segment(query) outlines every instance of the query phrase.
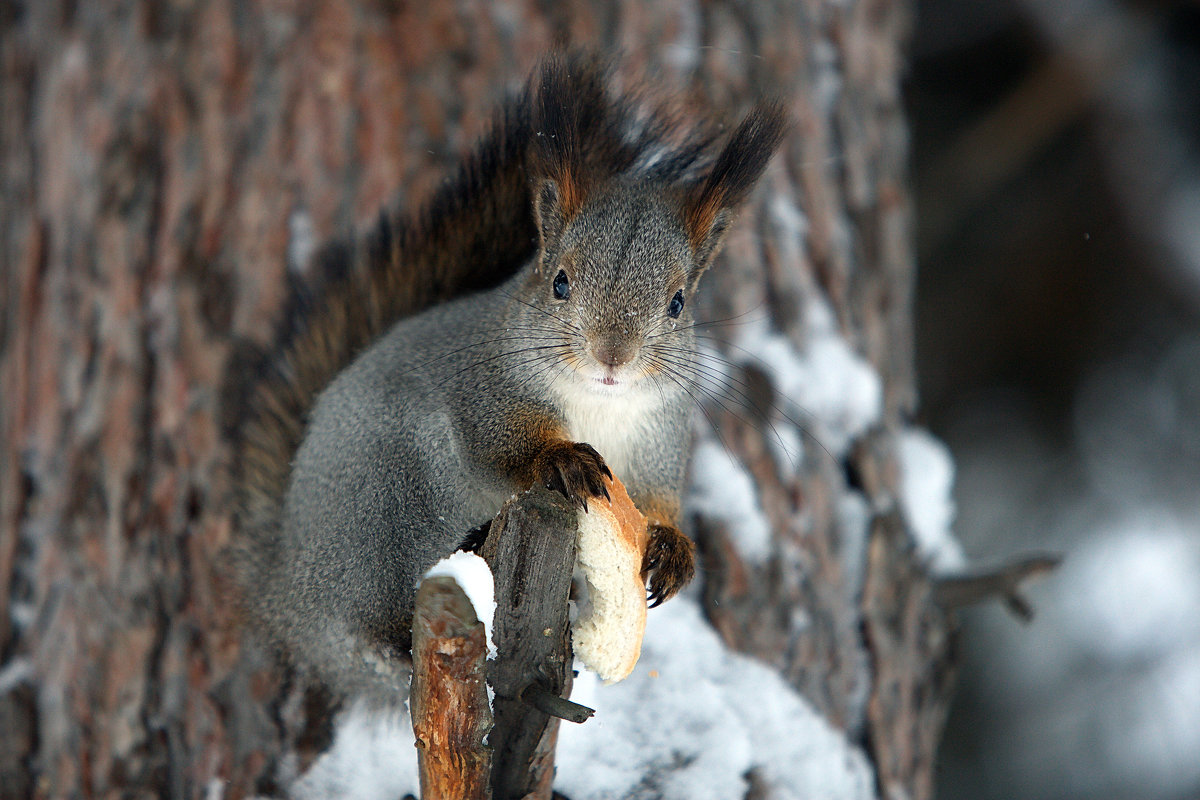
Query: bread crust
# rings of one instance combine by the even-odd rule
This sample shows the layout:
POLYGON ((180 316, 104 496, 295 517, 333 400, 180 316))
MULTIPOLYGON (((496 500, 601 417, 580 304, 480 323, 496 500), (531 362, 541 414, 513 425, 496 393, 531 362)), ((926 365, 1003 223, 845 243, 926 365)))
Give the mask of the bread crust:
POLYGON ((579 511, 576 565, 586 582, 587 596, 572 627, 575 656, 607 684, 622 680, 631 673, 639 658, 647 613, 646 592, 642 569, 648 536, 646 520, 634 504, 622 483, 616 478, 607 479, 609 499, 597 498, 591 501, 588 512, 579 511))

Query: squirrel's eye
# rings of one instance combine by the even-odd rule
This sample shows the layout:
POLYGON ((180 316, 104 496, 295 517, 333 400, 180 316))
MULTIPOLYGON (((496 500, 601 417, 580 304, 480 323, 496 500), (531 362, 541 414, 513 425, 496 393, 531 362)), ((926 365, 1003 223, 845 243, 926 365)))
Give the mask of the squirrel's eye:
POLYGON ((570 285, 565 271, 560 270, 554 280, 553 285, 554 296, 560 300, 565 300, 569 298, 570 294, 570 285))
POLYGON ((678 318, 682 312, 684 305, 684 296, 682 290, 678 290, 675 294, 670 302, 668 309, 668 315, 672 318, 678 318))

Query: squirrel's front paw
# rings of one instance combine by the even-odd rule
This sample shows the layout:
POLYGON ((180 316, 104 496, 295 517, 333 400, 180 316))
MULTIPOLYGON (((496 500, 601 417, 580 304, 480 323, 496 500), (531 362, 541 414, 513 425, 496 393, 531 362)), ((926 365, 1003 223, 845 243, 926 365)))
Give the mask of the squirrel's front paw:
POLYGON ((644 556, 642 570, 643 577, 649 575, 649 599, 652 608, 671 598, 693 578, 695 570, 694 545, 681 531, 671 525, 651 524, 649 528, 649 539, 644 556))
POLYGON ((559 441, 549 445, 540 453, 535 461, 535 472, 537 479, 549 489, 561 492, 567 500, 587 510, 587 497, 609 497, 604 477, 612 478, 612 474, 603 459, 595 449, 586 443, 559 441))

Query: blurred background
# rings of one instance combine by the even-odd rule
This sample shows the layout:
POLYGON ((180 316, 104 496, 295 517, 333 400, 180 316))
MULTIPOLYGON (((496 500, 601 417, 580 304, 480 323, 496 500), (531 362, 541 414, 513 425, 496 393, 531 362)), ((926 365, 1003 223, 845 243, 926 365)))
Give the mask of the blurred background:
POLYGON ((1038 617, 1026 627, 996 605, 973 609, 965 617, 964 669, 940 759, 941 798, 1133 798, 1171 800, 1200 797, 1200 22, 1198 4, 1015 0, 919 0, 907 94, 913 129, 920 272, 917 319, 922 421, 949 443, 957 461, 958 532, 973 563, 992 566, 1029 550, 1054 550, 1067 556, 1058 573, 1029 589, 1038 617))

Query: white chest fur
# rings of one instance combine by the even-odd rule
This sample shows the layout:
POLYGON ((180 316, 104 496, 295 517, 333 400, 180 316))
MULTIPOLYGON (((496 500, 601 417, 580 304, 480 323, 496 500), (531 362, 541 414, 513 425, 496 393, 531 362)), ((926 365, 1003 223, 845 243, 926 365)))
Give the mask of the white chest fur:
POLYGON ((650 388, 632 387, 625 392, 610 394, 596 391, 576 385, 561 387, 557 394, 571 440, 590 444, 599 452, 617 477, 627 476, 636 460, 639 447, 652 446, 648 431, 662 411, 665 403, 664 396, 650 388))

